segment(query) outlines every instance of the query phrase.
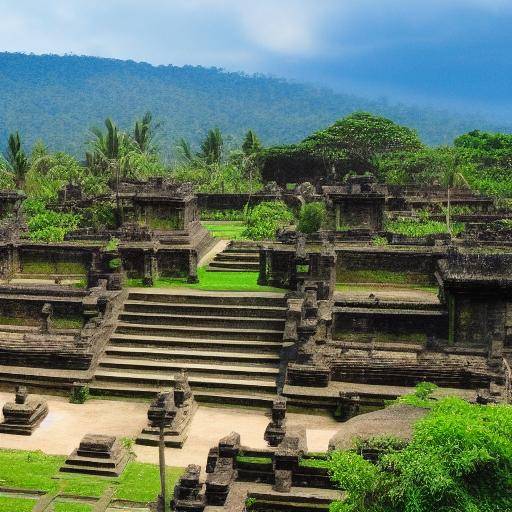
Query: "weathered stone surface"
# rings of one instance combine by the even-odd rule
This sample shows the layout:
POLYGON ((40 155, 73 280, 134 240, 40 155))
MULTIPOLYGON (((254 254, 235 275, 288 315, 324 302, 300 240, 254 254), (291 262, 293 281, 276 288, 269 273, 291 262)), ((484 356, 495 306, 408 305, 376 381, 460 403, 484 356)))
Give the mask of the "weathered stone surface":
POLYGON ((398 404, 376 411, 356 416, 343 423, 340 429, 329 441, 329 450, 346 450, 352 447, 355 440, 358 439, 366 440, 374 437, 387 435, 397 437, 406 441, 410 440, 412 433, 412 425, 427 414, 428 410, 404 404, 398 404))
POLYGON ((206 499, 204 494, 202 491, 202 485, 200 482, 200 466, 191 464, 187 466, 185 473, 180 478, 174 489, 173 499, 171 503, 172 509, 176 512, 202 512, 206 505, 206 499))
POLYGON ((5 404, 3 408, 3 421, 0 425, 0 433, 14 434, 19 435, 31 435, 48 414, 48 407, 46 402, 42 400, 29 400, 27 390, 24 386, 20 386, 16 390, 14 403, 10 402, 5 404))
POLYGON ((159 442, 159 427, 152 423, 151 418, 153 416, 156 422, 162 420, 164 424, 164 433, 165 445, 169 447, 177 447, 181 448, 186 441, 193 417, 198 407, 189 384, 187 373, 183 371, 176 377, 174 389, 170 392, 160 393, 151 405, 148 414, 150 421, 137 438, 135 443, 143 445, 149 445, 156 446, 159 442), (165 416, 159 419, 158 414, 165 416))
POLYGON ((61 472, 68 472, 117 477, 122 473, 129 460, 129 455, 115 436, 96 434, 87 434, 82 439, 77 449, 66 459, 65 463, 60 469, 61 472))

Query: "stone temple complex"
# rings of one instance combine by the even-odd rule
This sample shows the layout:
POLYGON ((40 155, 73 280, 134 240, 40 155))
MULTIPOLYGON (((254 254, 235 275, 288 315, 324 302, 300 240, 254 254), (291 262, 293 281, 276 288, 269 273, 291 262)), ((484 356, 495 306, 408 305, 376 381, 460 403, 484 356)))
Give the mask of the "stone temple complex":
MULTIPOLYGON (((171 418, 165 432, 165 444, 187 450, 187 437, 199 404, 262 407, 272 411, 263 437, 267 448, 245 447, 234 422, 210 452, 202 468, 190 463, 177 483, 171 505, 175 511, 244 510, 247 499, 261 501, 285 511, 287 502, 299 503, 302 510, 325 509, 338 495, 324 469, 301 463, 310 458, 306 429, 289 426, 286 416, 291 407, 329 411, 356 431, 362 414, 383 409, 385 404, 424 380, 478 403, 512 403, 512 230, 497 227, 496 220, 512 217, 512 213, 499 211, 493 200, 464 189, 451 190, 451 204, 466 207, 453 217, 467 226, 459 236, 446 234, 411 237, 386 231, 386 219, 414 218, 425 208, 435 217, 448 202, 443 187, 380 185, 364 175, 339 183, 285 187, 270 184, 256 194, 196 194, 191 185, 158 178, 145 182, 123 181, 111 198, 119 204, 117 229, 76 229, 58 243, 36 242, 24 237, 21 193, 0 192, 0 281, 0 384, 4 390, 17 389, 15 402, 4 404, 0 433, 31 435, 49 412, 44 400, 27 398, 27 394, 76 394, 86 390, 93 396, 143 400, 166 408, 171 418), (292 227, 281 230, 275 240, 218 242, 201 223, 201 210, 233 210, 271 200, 282 200, 293 209, 312 201, 326 204, 327 224, 320 230, 305 236, 292 227), (201 272, 253 272, 262 291, 205 290, 198 286, 201 272), (155 286, 164 279, 180 286, 155 286)), ((87 434, 60 470, 120 476, 129 458, 120 440, 100 433, 87 434)), ((82 198, 80 191, 68 187, 60 196, 60 208, 78 211, 101 199, 82 198)), ((136 439, 137 444, 156 446, 159 431, 148 424, 136 439)), ((345 437, 337 436, 332 445, 343 444, 345 437)))

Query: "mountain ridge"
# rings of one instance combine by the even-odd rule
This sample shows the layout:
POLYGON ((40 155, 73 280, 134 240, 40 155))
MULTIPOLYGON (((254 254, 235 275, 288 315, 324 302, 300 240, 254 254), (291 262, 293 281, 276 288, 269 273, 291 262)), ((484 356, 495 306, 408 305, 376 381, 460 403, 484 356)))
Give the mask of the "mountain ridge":
POLYGON ((210 127, 219 126, 229 143, 239 142, 248 128, 254 129, 265 145, 297 142, 313 132, 356 110, 364 110, 381 115, 417 130, 423 141, 430 144, 448 144, 456 136, 474 129, 505 132, 511 129, 476 116, 388 102, 335 92, 329 89, 259 74, 254 75, 198 66, 153 65, 145 62, 73 55, 42 55, 0 52, 0 138, 5 141, 9 132, 18 130, 29 146, 41 138, 52 150, 65 150, 79 156, 83 154, 90 126, 101 126, 105 117, 112 117, 122 128, 127 128, 148 110, 162 123, 159 139, 162 152, 170 157, 177 139, 184 137, 196 145, 210 127))

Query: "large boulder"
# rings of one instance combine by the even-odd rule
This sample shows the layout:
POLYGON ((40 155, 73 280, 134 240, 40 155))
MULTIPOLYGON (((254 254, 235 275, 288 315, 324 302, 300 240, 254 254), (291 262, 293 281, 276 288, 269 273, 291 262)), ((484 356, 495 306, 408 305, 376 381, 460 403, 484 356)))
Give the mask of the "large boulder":
POLYGON ((428 413, 427 409, 420 408, 405 404, 398 404, 383 409, 356 416, 344 423, 342 427, 329 441, 329 450, 346 450, 352 448, 356 439, 367 440, 374 437, 381 436, 393 436, 407 441, 411 440, 413 424, 424 417, 428 413))

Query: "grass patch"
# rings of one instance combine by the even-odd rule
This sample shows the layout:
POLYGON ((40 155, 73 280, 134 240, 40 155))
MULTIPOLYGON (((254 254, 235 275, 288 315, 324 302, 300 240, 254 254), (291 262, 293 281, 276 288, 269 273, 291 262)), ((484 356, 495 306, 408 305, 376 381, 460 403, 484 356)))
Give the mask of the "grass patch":
MULTIPOLYGON (((154 501, 158 495, 160 486, 158 465, 130 461, 120 478, 110 479, 86 475, 63 474, 58 471, 67 457, 48 455, 41 452, 13 450, 0 450, 0 485, 4 487, 38 490, 46 492, 58 491, 79 496, 100 497, 109 485, 116 488, 115 498, 141 502, 154 501)), ((183 472, 183 468, 167 467, 168 488, 171 496, 176 481, 183 472)), ((0 511, 11 512, 18 509, 0 509, 0 511)))
POLYGON ((0 316, 0 325, 15 325, 19 326, 24 325, 35 325, 39 324, 35 320, 27 318, 21 317, 14 317, 0 316))
POLYGON ((61 456, 46 455, 42 452, 38 451, 0 450, 0 486, 37 490, 48 492, 56 490, 58 487, 57 481, 51 480, 65 460, 65 457, 61 456))
POLYGON ((272 464, 272 459, 268 457, 262 457, 250 456, 238 455, 236 459, 238 463, 253 464, 258 464, 262 465, 267 464, 272 464))
POLYGON ((394 284, 412 284, 431 285, 431 277, 427 274, 415 272, 397 272, 381 270, 338 270, 337 275, 337 283, 371 283, 394 284))
POLYGON ((62 275, 87 275, 87 270, 84 264, 80 262, 67 262, 63 261, 59 262, 55 262, 40 260, 23 260, 21 266, 21 271, 23 274, 62 275))
POLYGON ((201 219, 204 221, 222 221, 226 222, 235 221, 244 221, 248 213, 243 209, 235 210, 237 209, 215 210, 207 210, 201 210, 201 219))
POLYGON ((241 240, 246 238, 242 234, 245 228, 245 224, 241 221, 231 221, 229 222, 202 222, 203 226, 210 232, 212 236, 223 239, 232 240, 241 240))
POLYGON ((52 322, 52 326, 57 329, 81 329, 83 326, 83 318, 78 316, 71 316, 69 317, 53 317, 52 322))
POLYGON ((324 457, 324 459, 314 458, 301 458, 299 461, 299 466, 303 467, 316 468, 327 468, 329 463, 328 462, 324 457))
MULTIPOLYGON (((161 288, 172 287, 170 288, 181 287, 209 291, 263 291, 282 292, 282 289, 266 286, 261 286, 257 284, 258 272, 208 272, 204 266, 198 269, 198 275, 199 283, 191 284, 186 282, 186 278, 160 278, 156 280, 154 287, 161 288)), ((130 287, 143 287, 142 279, 128 279, 126 284, 130 287)))
POLYGON ((374 292, 379 290, 388 290, 392 289, 403 290, 414 290, 421 291, 426 293, 430 293, 437 296, 439 289, 437 286, 421 285, 409 285, 401 287, 398 285, 392 288, 384 287, 386 288, 378 288, 381 283, 377 283, 370 285, 363 285, 343 283, 337 283, 335 287, 336 291, 339 291, 347 293, 354 292, 374 292))
POLYGON ((334 335, 334 339, 347 342, 370 342, 372 341, 386 343, 404 343, 423 344, 427 342, 427 337, 425 333, 390 333, 382 332, 362 333, 358 333, 351 330, 347 331, 340 330, 342 331, 335 331, 334 335))
POLYGON ((30 512, 33 508, 37 500, 25 498, 18 498, 4 497, 0 496, 0 512, 30 512))
MULTIPOLYGON (((405 218, 387 222, 385 228, 392 233, 405 236, 418 238, 430 235, 442 234, 449 233, 445 222, 412 218, 405 218)), ((453 222, 451 225, 452 234, 456 235, 460 234, 465 228, 465 224, 458 222, 453 222)))
POLYGON ((54 505, 54 512, 92 512, 92 506, 87 504, 68 502, 70 501, 57 501, 54 505))

